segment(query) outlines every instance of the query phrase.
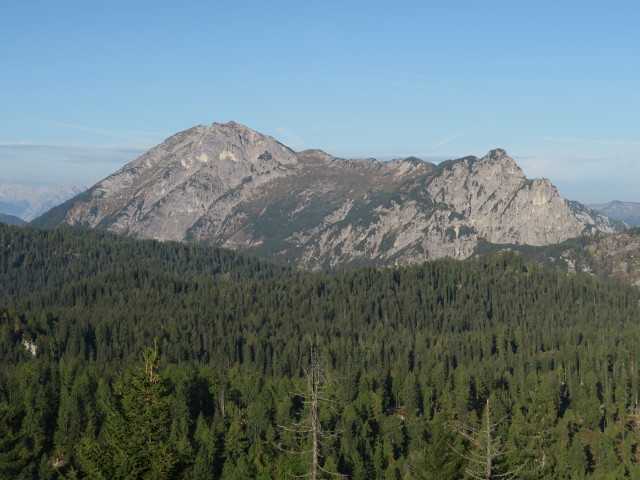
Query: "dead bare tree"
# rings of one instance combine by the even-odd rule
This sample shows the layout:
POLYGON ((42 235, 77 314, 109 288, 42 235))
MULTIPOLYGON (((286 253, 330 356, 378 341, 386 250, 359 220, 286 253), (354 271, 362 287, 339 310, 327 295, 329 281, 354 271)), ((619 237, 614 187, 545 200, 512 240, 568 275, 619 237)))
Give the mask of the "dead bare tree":
POLYGON ((455 451, 469 462, 465 470, 468 475, 477 480, 508 480, 516 478, 518 474, 524 465, 502 472, 498 465, 499 459, 505 456, 507 452, 503 448, 503 443, 496 433, 496 429, 504 419, 494 422, 491 417, 490 399, 487 398, 481 427, 477 428, 469 426, 459 422, 457 425, 459 434, 469 441, 470 445, 465 452, 455 451))
POLYGON ((336 411, 337 403, 326 393, 331 382, 326 365, 319 356, 316 346, 310 345, 309 365, 303 368, 307 382, 307 390, 297 394, 308 407, 308 413, 302 421, 290 427, 279 425, 282 430, 292 433, 299 443, 310 443, 310 449, 295 451, 284 448, 280 443, 276 447, 288 453, 303 455, 310 455, 310 471, 301 476, 313 480, 321 480, 321 475, 325 474, 331 477, 344 477, 344 475, 326 470, 321 464, 320 460, 322 457, 320 443, 321 439, 338 437, 338 433, 324 430, 320 420, 320 406, 328 406, 336 411))

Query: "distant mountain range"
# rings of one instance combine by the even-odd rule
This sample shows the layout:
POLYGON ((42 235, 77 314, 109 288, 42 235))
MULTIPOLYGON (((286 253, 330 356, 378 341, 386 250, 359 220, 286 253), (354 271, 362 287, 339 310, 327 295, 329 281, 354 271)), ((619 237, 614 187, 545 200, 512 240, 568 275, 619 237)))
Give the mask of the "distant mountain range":
POLYGON ((10 225, 24 226, 28 223, 16 216, 8 214, 0 213, 0 222, 10 225))
POLYGON ((101 228, 135 237, 187 241, 239 249, 313 269, 374 263, 379 265, 408 264, 446 256, 463 259, 473 254, 481 240, 488 243, 543 245, 554 244, 588 231, 614 232, 626 226, 583 205, 563 199, 548 179, 527 179, 516 163, 501 149, 493 150, 483 157, 467 157, 435 165, 412 157, 383 163, 372 159, 348 160, 337 158, 315 149, 297 153, 272 138, 234 122, 195 127, 176 134, 84 192, 53 209, 34 221, 35 226, 74 225, 101 228))
POLYGON ((54 207, 85 190, 86 186, 68 184, 55 186, 32 187, 24 185, 9 183, 0 183, 0 213, 13 216, 27 222, 35 218, 54 207))
POLYGON ((611 201, 607 203, 589 205, 589 207, 613 219, 621 220, 635 226, 640 226, 640 203, 634 202, 611 201))

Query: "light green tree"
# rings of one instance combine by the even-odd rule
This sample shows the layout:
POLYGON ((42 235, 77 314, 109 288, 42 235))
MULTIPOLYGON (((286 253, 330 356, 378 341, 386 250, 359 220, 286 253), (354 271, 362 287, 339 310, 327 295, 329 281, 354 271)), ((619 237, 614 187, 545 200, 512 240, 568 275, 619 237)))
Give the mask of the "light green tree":
POLYGON ((128 374, 115 385, 115 404, 105 406, 107 414, 100 441, 86 438, 81 441, 77 451, 80 474, 72 470, 68 476, 72 479, 81 477, 97 480, 135 479, 158 480, 174 478, 183 465, 178 454, 172 450, 169 441, 170 429, 169 406, 169 396, 161 378, 157 371, 157 348, 147 348, 143 355, 143 366, 128 374))

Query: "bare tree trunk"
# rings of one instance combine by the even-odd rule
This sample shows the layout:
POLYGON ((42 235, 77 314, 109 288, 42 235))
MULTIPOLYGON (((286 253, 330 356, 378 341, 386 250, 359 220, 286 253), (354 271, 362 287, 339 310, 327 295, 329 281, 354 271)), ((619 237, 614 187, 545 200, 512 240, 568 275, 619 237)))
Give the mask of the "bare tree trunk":
POLYGON ((318 391, 320 382, 319 367, 317 360, 317 353, 315 352, 313 347, 311 347, 311 359, 310 370, 308 378, 309 393, 311 397, 310 413, 310 417, 312 441, 312 469, 311 480, 317 480, 319 461, 318 438, 319 431, 318 400, 318 391))
POLYGON ((469 462, 465 472, 472 478, 478 480, 508 480, 516 478, 517 474, 524 465, 502 473, 497 467, 497 460, 505 455, 500 438, 496 437, 496 429, 501 422, 492 423, 490 411, 490 401, 487 397, 482 427, 476 428, 459 423, 459 433, 470 442, 470 446, 465 453, 453 450, 469 462))
POLYGON ((487 397, 486 404, 485 413, 486 419, 486 423, 487 427, 485 431, 486 452, 486 456, 485 475, 486 479, 492 479, 492 464, 494 459, 492 449, 491 427, 490 414, 490 401, 487 397))
POLYGON ((305 442, 311 441, 311 449, 303 451, 294 451, 286 449, 279 445, 276 446, 286 452, 311 456, 310 472, 303 476, 313 480, 319 480, 323 477, 323 473, 331 477, 345 477, 341 474, 325 470, 320 463, 321 456, 320 439, 324 438, 335 437, 337 433, 324 431, 320 421, 319 410, 321 406, 332 402, 326 395, 325 390, 330 379, 325 366, 318 355, 316 346, 311 345, 308 369, 303 367, 307 380, 307 391, 299 393, 309 410, 308 415, 302 422, 289 427, 279 426, 284 430, 295 433, 298 440, 305 442))

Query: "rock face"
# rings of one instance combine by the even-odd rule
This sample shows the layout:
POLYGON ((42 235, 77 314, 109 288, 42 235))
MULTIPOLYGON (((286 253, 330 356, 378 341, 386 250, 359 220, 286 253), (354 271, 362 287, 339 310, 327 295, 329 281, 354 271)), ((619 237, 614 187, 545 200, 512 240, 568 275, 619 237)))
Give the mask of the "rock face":
POLYGON ((589 244, 585 252, 583 251, 579 262, 588 267, 582 270, 603 277, 612 277, 627 283, 640 287, 640 228, 634 228, 612 235, 608 235, 589 244))
POLYGON ((391 265, 414 263, 445 256, 464 259, 474 253, 480 237, 491 243, 545 245, 559 242, 593 229, 611 233, 623 226, 583 206, 562 199, 548 179, 529 180, 504 150, 495 149, 482 158, 468 157, 435 165, 412 157, 383 163, 372 159, 348 160, 336 158, 316 149, 297 153, 273 139, 234 122, 197 127, 178 133, 83 193, 32 222, 41 226, 65 224, 102 228, 140 238, 193 241, 253 252, 313 269, 371 263, 391 265))

